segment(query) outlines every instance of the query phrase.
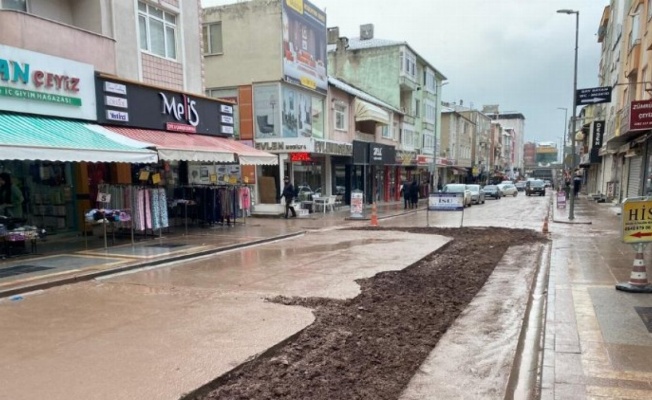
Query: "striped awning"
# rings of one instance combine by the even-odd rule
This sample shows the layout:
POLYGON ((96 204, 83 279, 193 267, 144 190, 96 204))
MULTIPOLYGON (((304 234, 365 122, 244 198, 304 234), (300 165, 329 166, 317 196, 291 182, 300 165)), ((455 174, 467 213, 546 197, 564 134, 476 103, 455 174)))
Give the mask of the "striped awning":
POLYGON ((153 130, 116 127, 106 127, 111 131, 130 139, 147 143, 158 152, 160 158, 164 160, 170 160, 204 162, 237 163, 244 165, 278 165, 278 156, 254 148, 232 139, 203 135, 176 133, 153 130))
POLYGON ((390 121, 390 117, 388 112, 384 110, 380 107, 365 101, 355 98, 355 121, 373 121, 385 125, 389 125, 390 121))
POLYGON ((111 138, 115 135, 98 125, 69 120, 29 115, 0 112, 0 159, 11 160, 34 160, 72 162, 115 162, 138 163, 155 163, 159 160, 155 152, 138 145, 122 143, 111 138))

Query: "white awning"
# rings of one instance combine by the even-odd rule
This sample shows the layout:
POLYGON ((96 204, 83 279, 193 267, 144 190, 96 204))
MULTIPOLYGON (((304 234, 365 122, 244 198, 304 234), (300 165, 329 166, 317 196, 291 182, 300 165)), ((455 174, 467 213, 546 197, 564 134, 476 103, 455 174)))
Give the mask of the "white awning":
POLYGON ((355 98, 355 121, 374 121, 381 124, 389 125, 390 121, 390 117, 388 112, 377 106, 368 102, 355 98))

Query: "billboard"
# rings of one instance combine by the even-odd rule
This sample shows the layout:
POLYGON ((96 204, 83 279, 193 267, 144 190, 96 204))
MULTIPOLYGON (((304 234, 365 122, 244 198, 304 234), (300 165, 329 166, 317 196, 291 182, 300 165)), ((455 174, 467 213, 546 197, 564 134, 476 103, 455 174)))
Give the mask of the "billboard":
POLYGON ((282 136, 286 138, 309 137, 323 138, 324 132, 323 107, 323 98, 319 98, 311 95, 311 92, 296 90, 291 87, 283 86, 282 91, 282 136))
POLYGON ((327 41, 326 14, 307 0, 282 0, 283 40, 283 67, 284 79, 288 82, 326 94, 328 85, 327 78, 327 41))
POLYGON ((280 122, 278 117, 280 104, 279 103, 279 88, 277 84, 272 85, 260 85, 254 86, 254 114, 255 138, 276 138, 281 137, 280 130, 280 122))

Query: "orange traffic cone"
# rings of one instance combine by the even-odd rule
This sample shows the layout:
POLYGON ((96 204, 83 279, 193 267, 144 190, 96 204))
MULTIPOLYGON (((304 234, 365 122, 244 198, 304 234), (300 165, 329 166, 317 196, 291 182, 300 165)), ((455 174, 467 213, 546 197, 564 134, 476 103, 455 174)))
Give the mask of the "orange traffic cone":
POLYGON ((377 206, 375 202, 372 204, 371 219, 370 225, 374 227, 375 227, 379 226, 377 214, 377 206))
POLYGON ((652 293, 652 285, 649 284, 644 257, 644 253, 645 244, 639 243, 634 246, 636 246, 636 253, 631 273, 629 282, 625 283, 619 283, 616 285, 616 289, 628 292, 643 293, 652 293))
POLYGON ((542 230, 542 233, 547 234, 549 233, 548 225, 549 221, 548 222, 548 218, 546 215, 546 219, 545 217, 542 230))

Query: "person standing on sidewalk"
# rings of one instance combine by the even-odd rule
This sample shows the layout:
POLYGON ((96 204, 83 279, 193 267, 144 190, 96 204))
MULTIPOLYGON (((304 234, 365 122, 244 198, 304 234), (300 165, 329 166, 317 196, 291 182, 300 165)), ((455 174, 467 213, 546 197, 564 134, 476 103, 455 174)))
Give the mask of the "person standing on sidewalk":
POLYGON ((419 190, 419 186, 416 178, 414 178, 409 190, 410 194, 410 199, 411 207, 409 208, 414 208, 414 209, 418 208, 419 190))
POLYGON ((407 209, 410 204, 410 185, 408 181, 406 180, 401 187, 400 192, 402 193, 404 200, 404 209, 407 209))
POLYGON ((284 179, 284 186, 282 194, 282 197, 284 197, 285 203, 285 217, 287 220, 288 216, 290 210, 292 214, 292 217, 296 217, 296 212, 293 206, 292 207, 292 202, 295 196, 295 190, 293 184, 290 182, 289 177, 286 176, 284 179))

